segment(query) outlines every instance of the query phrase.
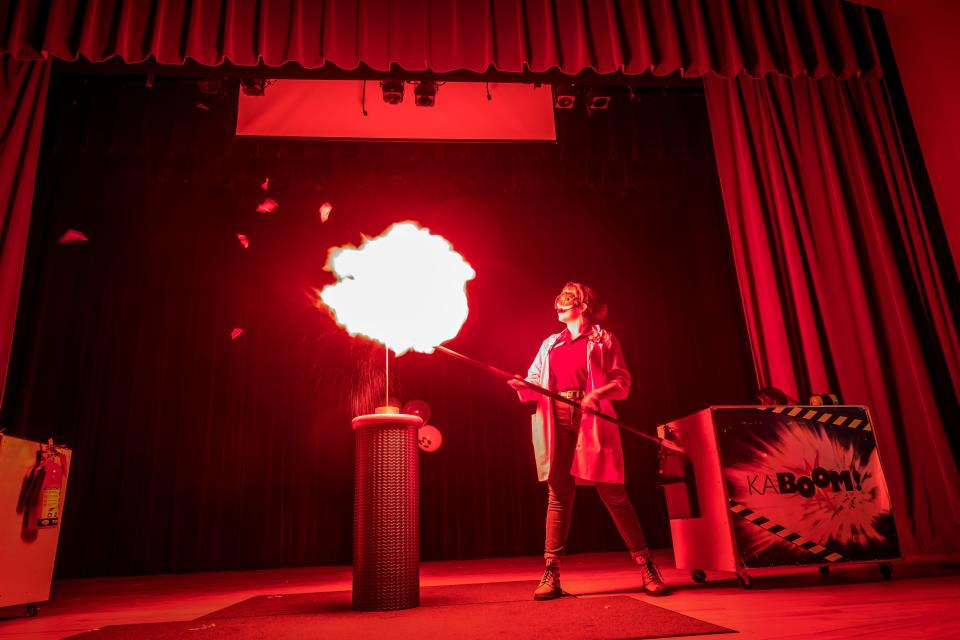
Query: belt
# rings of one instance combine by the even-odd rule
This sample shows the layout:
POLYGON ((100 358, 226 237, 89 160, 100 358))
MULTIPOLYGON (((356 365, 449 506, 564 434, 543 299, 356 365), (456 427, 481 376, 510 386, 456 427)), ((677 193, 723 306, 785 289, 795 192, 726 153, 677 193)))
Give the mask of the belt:
POLYGON ((578 400, 584 398, 586 394, 583 390, 576 389, 578 390, 573 390, 557 391, 558 395, 568 399, 574 400, 578 400))

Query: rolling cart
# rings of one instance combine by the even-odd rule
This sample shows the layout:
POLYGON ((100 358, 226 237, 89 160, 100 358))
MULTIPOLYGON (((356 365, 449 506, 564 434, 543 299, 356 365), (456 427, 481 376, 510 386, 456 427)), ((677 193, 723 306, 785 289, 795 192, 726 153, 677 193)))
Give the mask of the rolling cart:
POLYGON ((61 517, 71 456, 70 449, 0 434, 0 608, 25 604, 27 616, 37 615, 40 603, 49 599, 49 595, 60 528, 61 517))
POLYGON ((864 406, 714 406, 659 427, 659 436, 681 443, 686 456, 661 449, 660 481, 666 496, 677 569, 690 570, 693 581, 704 582, 708 570, 734 573, 743 589, 753 586, 749 569, 794 566, 815 566, 826 576, 832 566, 853 563, 876 563, 884 579, 892 578, 892 560, 901 558, 890 498, 881 466, 869 413, 864 406))

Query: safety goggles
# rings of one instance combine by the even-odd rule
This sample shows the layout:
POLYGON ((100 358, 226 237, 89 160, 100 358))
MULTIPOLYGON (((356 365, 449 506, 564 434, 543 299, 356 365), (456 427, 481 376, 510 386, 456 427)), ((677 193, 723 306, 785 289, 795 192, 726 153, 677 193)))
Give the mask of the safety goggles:
POLYGON ((563 291, 555 298, 554 305, 554 310, 558 313, 568 311, 582 303, 576 293, 571 291, 563 291))

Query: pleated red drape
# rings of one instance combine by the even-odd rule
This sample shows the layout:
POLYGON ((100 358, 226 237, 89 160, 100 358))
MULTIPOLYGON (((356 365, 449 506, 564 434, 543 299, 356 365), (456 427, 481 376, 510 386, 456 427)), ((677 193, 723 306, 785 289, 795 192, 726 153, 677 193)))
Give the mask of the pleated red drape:
POLYGON ((0 348, 0 402, 2 397, 13 337, 34 189, 34 185, 50 69, 50 62, 46 60, 20 62, 7 55, 0 55, 0 195, 0 251, 0 348))
POLYGON ((836 0, 491 0, 101 0, 86 2, 71 0, 0 1, 0 54, 5 62, 5 117, 11 118, 0 160, 13 188, 0 192, 5 224, 3 232, 0 313, 0 370, 6 370, 25 246, 35 160, 37 156, 49 65, 20 65, 14 61, 41 60, 46 55, 65 60, 183 63, 251 65, 356 68, 362 64, 381 71, 397 65, 404 70, 542 72, 556 69, 571 75, 590 69, 600 73, 702 75, 709 72, 729 79, 743 73, 756 78, 770 73, 844 78, 881 72, 865 8, 836 0))
POLYGON ((211 67, 222 64, 279 66, 292 62, 311 69, 327 65, 352 70, 363 64, 380 71, 396 65, 405 70, 539 72, 555 69, 573 75, 590 68, 598 73, 667 74, 679 71, 694 78, 710 71, 727 78, 745 72, 754 77, 773 74, 847 77, 880 69, 864 7, 833 0, 465 0, 104 0, 85 2, 71 0, 17 2, 14 10, 0 11, 0 50, 22 59, 37 58, 44 49, 59 59, 101 61, 116 57, 128 63, 155 61, 170 65, 192 60, 211 67))
POLYGON ((871 407, 882 459, 890 484, 905 549, 917 552, 944 552, 960 550, 960 478, 945 435, 945 423, 935 399, 935 385, 920 340, 933 341, 945 364, 941 392, 960 398, 960 352, 955 319, 951 314, 881 79, 792 79, 776 76, 730 80, 705 77, 712 132, 744 306, 760 384, 777 386, 801 398, 812 392, 840 391, 845 401, 871 407))

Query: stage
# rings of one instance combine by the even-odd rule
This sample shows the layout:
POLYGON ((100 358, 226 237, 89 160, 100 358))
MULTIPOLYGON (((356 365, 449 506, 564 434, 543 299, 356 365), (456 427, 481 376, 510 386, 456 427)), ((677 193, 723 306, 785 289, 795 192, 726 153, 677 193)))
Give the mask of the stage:
MULTIPOLYGON (((569 557, 563 572, 563 589, 578 598, 597 598, 621 595, 737 632, 738 638, 846 638, 854 636, 913 638, 947 637, 960 631, 960 584, 956 559, 951 563, 943 559, 896 563, 892 582, 883 581, 873 565, 837 567, 825 578, 813 570, 756 572, 753 590, 741 590, 733 576, 709 575, 706 584, 695 584, 686 573, 674 569, 666 551, 658 554, 667 581, 677 588, 671 597, 652 599, 639 592, 639 575, 622 553, 581 554, 569 557)), ((184 627, 192 632, 187 637, 224 636, 224 618, 209 615, 255 597, 344 591, 350 589, 351 569, 347 566, 73 580, 55 582, 51 601, 42 605, 38 618, 4 618, 0 625, 0 640, 62 638, 114 625, 197 621, 184 627)), ((534 584, 540 573, 540 558, 524 557, 422 563, 421 572, 422 591, 445 585, 475 585, 526 581, 534 584)), ((537 605, 563 607, 572 597, 537 605)), ((19 615, 19 608, 2 609, 4 616, 19 615)), ((720 637, 731 634, 720 633, 685 637, 720 637)), ((282 603, 283 598, 267 598, 268 602, 282 603)), ((295 617, 302 624, 310 619, 302 615, 295 617)), ((519 628, 511 637, 526 637, 519 628)), ((290 638, 299 630, 289 625, 290 638)), ((452 629, 447 637, 462 637, 452 629)), ((331 613, 318 613, 318 622, 331 613)), ((301 628, 303 638, 312 629, 301 628)), ((351 616, 387 615, 355 613, 351 616)))
MULTIPOLYGON (((919 137, 960 141, 951 109, 933 126, 928 120, 944 86, 957 56, 943 55, 911 78, 912 47, 893 44, 907 0, 433 0, 399 5, 388 0, 14 2, 0 16, 0 604, 0 639, 166 640, 172 638, 622 638, 733 636, 747 638, 960 637, 960 206, 953 159, 919 137), (560 585, 538 553, 565 557, 560 585), (665 588, 645 550, 655 548, 671 597, 650 597, 665 588)), ((925 17, 944 37, 916 41, 950 43, 960 12, 940 4, 925 17)))

